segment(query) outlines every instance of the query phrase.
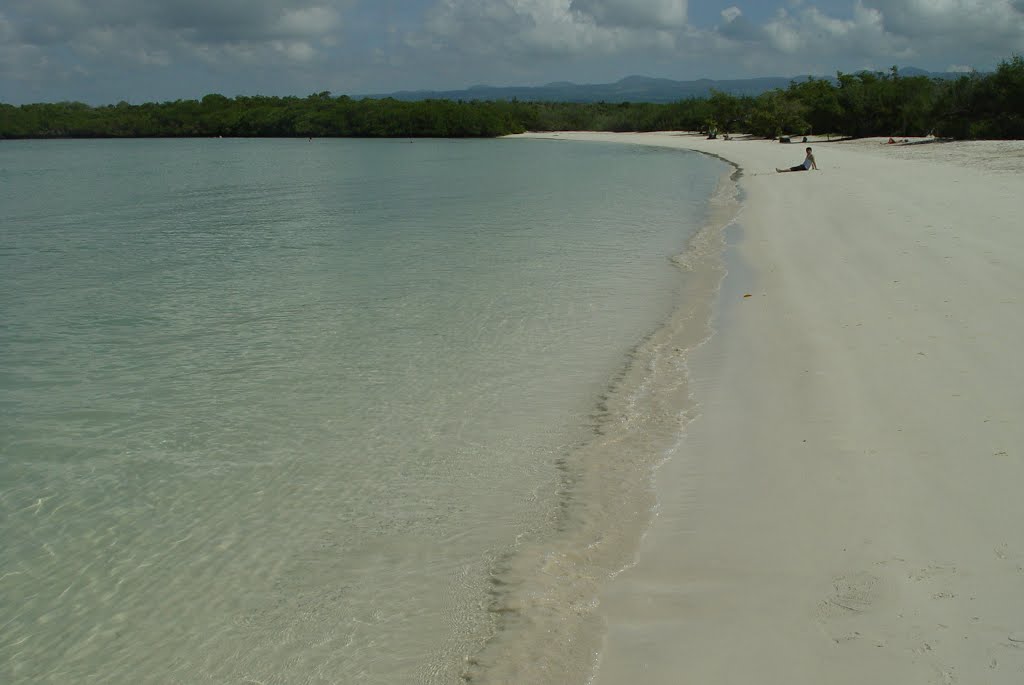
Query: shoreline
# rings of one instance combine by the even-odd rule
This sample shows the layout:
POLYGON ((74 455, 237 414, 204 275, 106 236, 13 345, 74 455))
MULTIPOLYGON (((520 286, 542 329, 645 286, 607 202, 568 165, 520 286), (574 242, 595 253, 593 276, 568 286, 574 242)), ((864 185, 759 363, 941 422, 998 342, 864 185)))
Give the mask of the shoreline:
POLYGON ((561 505, 551 538, 527 539, 500 560, 493 572, 489 611, 499 620, 496 629, 476 653, 467 656, 462 678, 468 682, 497 683, 579 683, 591 677, 605 630, 596 599, 609 582, 632 563, 638 543, 650 524, 655 505, 652 481, 655 469, 676 450, 683 426, 694 417, 686 364, 688 354, 709 339, 710 306, 725 274, 721 259, 725 229, 732 224, 739 209, 736 165, 728 162, 730 168, 720 175, 700 226, 670 261, 681 271, 676 303, 669 315, 633 347, 621 373, 614 378, 595 408, 593 436, 570 449, 559 463, 561 505))
POLYGON ((534 137, 657 145, 718 154, 742 166, 742 237, 724 248, 726 265, 734 264, 717 295, 712 316, 715 335, 687 360, 697 416, 687 425, 681 446, 655 474, 657 509, 632 563, 601 592, 599 611, 605 622, 605 638, 593 684, 759 681, 768 685, 821 682, 1016 683, 1024 676, 1024 545, 1018 529, 1024 508, 1018 493, 1024 470, 1018 341, 1024 334, 1020 293, 1024 288, 1024 240, 1015 219, 1024 189, 1024 147, 1016 140, 884 147, 876 140, 827 143, 812 139, 821 172, 776 175, 773 168, 797 163, 804 147, 753 140, 708 141, 693 135, 561 133, 534 137))

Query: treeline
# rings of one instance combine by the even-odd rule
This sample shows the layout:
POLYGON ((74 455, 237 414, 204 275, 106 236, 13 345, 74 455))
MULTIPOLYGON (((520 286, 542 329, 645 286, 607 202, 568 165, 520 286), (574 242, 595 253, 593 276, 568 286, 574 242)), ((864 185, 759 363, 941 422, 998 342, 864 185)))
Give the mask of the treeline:
POLYGON ((204 137, 491 137, 524 130, 514 117, 512 103, 431 101, 402 102, 391 99, 354 100, 346 96, 334 97, 327 91, 304 98, 287 97, 241 96, 232 99, 218 94, 207 95, 201 99, 134 105, 123 102, 114 105, 95 107, 76 102, 25 105, 18 107, 0 105, 0 138, 204 137))
POLYGON ((749 133, 770 138, 782 135, 830 134, 856 137, 934 135, 958 138, 1024 138, 1024 59, 1018 55, 1001 63, 993 74, 970 74, 953 81, 901 76, 895 67, 889 72, 838 73, 836 80, 812 79, 755 96, 736 96, 714 91, 710 97, 665 104, 635 103, 564 103, 432 100, 408 102, 391 99, 355 99, 324 92, 305 97, 226 97, 215 93, 198 99, 135 105, 124 103, 97 107, 75 102, 15 106, 0 104, 0 138, 224 137, 492 137, 518 132, 575 130, 618 131, 690 130, 749 133))
POLYGON ((855 137, 878 136, 919 136, 932 133, 938 136, 965 139, 1024 139, 1024 59, 1016 55, 1000 64, 992 74, 969 74, 955 80, 932 79, 924 76, 902 77, 895 66, 889 73, 863 72, 855 74, 838 74, 835 82, 815 79, 791 84, 788 89, 770 91, 755 97, 735 97, 717 92, 702 103, 707 115, 705 128, 716 128, 724 132, 741 131, 772 138, 784 134, 835 134, 855 137))

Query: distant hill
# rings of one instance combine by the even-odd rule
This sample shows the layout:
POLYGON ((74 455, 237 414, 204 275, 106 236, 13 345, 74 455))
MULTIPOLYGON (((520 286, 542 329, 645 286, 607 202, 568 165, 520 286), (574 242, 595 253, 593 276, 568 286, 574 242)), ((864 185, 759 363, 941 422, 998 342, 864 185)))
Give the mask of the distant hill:
MULTIPOLYGON (((776 88, 786 89, 791 82, 808 80, 809 76, 784 77, 764 77, 748 79, 724 80, 703 79, 683 81, 634 75, 609 84, 577 84, 569 82, 555 82, 540 86, 500 86, 476 85, 464 90, 437 91, 423 90, 398 92, 364 96, 374 98, 392 98, 404 101, 418 101, 430 99, 495 101, 517 99, 522 101, 587 103, 594 102, 635 102, 668 103, 690 98, 708 97, 713 89, 729 94, 754 96, 776 88)), ((929 72, 909 66, 899 72, 905 76, 927 76, 935 78, 957 78, 963 74, 929 72)))

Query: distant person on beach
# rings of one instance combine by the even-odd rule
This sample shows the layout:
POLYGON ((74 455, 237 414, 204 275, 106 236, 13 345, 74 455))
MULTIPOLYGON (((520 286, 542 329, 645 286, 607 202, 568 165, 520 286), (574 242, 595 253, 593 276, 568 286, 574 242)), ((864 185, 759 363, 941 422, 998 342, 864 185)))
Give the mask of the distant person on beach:
POLYGON ((813 156, 811 147, 807 147, 805 160, 802 164, 786 169, 775 168, 778 173, 801 171, 806 171, 811 169, 818 170, 814 156, 813 156))

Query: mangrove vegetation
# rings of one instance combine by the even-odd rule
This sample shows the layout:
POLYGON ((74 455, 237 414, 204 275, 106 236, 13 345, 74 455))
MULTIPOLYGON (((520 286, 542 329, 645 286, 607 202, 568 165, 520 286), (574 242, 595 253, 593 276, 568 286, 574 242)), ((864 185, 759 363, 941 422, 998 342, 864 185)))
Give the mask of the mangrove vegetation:
POLYGON ((638 103, 574 103, 428 100, 412 102, 390 99, 355 99, 323 92, 304 97, 226 96, 211 93, 201 99, 139 104, 121 103, 95 107, 77 102, 12 105, 0 104, 0 138, 229 137, 491 137, 527 131, 583 130, 629 132, 664 130, 689 130, 748 133, 769 138, 785 135, 827 134, 841 136, 918 136, 927 134, 955 138, 1024 138, 1024 59, 1017 55, 1001 63, 994 72, 966 74, 955 80, 901 75, 895 66, 888 72, 839 73, 834 79, 809 79, 755 96, 736 96, 721 92, 668 104, 638 103))

